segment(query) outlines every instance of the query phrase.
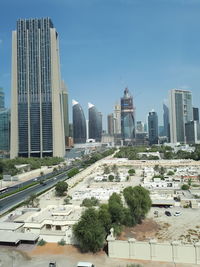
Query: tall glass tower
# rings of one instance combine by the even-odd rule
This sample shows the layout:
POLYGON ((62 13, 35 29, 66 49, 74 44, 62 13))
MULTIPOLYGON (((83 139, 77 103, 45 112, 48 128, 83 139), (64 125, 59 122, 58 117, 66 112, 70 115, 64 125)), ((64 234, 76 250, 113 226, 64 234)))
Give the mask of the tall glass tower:
POLYGON ((5 107, 5 102, 4 104, 5 100, 5 97, 3 88, 0 87, 0 109, 6 108, 5 107))
POLYGON ((21 19, 17 21, 17 30, 13 31, 12 40, 12 95, 11 118, 11 158, 19 156, 28 157, 33 156, 37 157, 50 156, 64 156, 65 151, 64 138, 64 129, 62 100, 59 55, 58 34, 55 29, 52 22, 49 18, 44 18, 40 19, 21 19))
POLYGON ((101 142, 102 132, 102 114, 99 112, 98 111, 94 105, 90 103, 88 103, 89 121, 89 138, 91 139, 95 139, 97 142, 101 142))
POLYGON ((134 144, 135 140, 135 116, 134 112, 133 99, 129 92, 128 88, 127 87, 124 91, 124 95, 121 99, 121 128, 122 140, 123 140, 125 145, 127 145, 134 144))
POLYGON ((150 145, 157 144, 158 144, 158 117, 156 112, 152 110, 153 111, 149 112, 148 119, 148 129, 149 139, 149 143, 150 145))
POLYGON ((74 143, 77 144, 82 143, 86 143, 86 122, 83 110, 79 103, 77 101, 73 100, 72 102, 73 116, 73 133, 74 143))
POLYGON ((171 90, 170 91, 169 98, 170 108, 169 112, 170 118, 170 139, 171 143, 175 143, 179 142, 184 143, 186 142, 185 127, 185 123, 186 123, 193 120, 192 98, 192 94, 191 91, 184 90, 180 89, 173 89, 171 90))

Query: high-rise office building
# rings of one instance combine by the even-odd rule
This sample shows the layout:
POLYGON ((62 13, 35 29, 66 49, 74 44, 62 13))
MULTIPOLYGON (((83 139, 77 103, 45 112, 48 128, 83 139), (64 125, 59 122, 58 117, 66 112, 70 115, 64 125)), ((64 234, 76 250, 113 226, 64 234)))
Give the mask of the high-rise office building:
POLYGON ((170 130, 169 115, 169 110, 168 106, 164 103, 163 104, 163 124, 164 128, 163 131, 163 135, 166 136, 168 141, 170 140, 170 130))
POLYGON ((69 137, 69 119, 68 102, 68 93, 67 88, 63 80, 61 84, 62 85, 61 88, 62 99, 63 103, 62 102, 63 108, 63 114, 64 126, 65 138, 65 142, 67 142, 67 138, 69 137))
POLYGON ((107 123, 108 133, 109 135, 113 135, 114 133, 114 117, 113 113, 112 113, 108 115, 107 118, 107 123))
POLYGON ((60 68, 58 35, 50 18, 43 18, 41 19, 21 19, 17 21, 17 30, 13 31, 12 38, 12 94, 11 117, 11 158, 19 156, 28 157, 33 156, 37 157, 50 156, 64 156, 65 152, 63 112, 62 102, 60 68))
POLYGON ((185 124, 185 128, 186 142, 188 144, 199 144, 200 142, 200 125, 198 121, 196 120, 192 120, 194 121, 190 121, 185 124))
POLYGON ((193 119, 194 121, 198 121, 199 123, 199 108, 193 107, 193 119))
POLYGON ((0 109, 6 108, 5 107, 5 97, 3 88, 0 87, 0 109))
POLYGON ((185 123, 189 122, 189 121, 193 120, 192 99, 192 95, 191 91, 184 90, 178 89, 171 89, 170 92, 169 100, 170 106, 169 112, 170 124, 170 139, 171 143, 175 143, 179 142, 184 143, 186 142, 185 131, 185 123))
POLYGON ((155 111, 151 111, 150 113, 149 111, 148 120, 148 129, 149 139, 149 143, 150 145, 157 144, 158 144, 158 117, 156 112, 155 111))
POLYGON ((113 112, 114 120, 114 134, 119 135, 121 134, 121 106, 118 104, 117 103, 114 107, 114 114, 113 112))
POLYGON ((0 109, 0 151, 9 152, 10 150, 10 109, 3 108, 5 109, 0 109))
POLYGON ((133 102, 133 98, 129 93, 129 91, 127 87, 124 91, 124 95, 121 99, 121 129, 122 139, 125 145, 129 144, 133 144, 135 141, 135 118, 133 102))
POLYGON ((99 112, 98 111, 94 105, 90 103, 88 103, 89 122, 89 139, 94 139, 98 142, 102 141, 101 140, 102 134, 102 114, 99 112))
POLYGON ((143 133, 144 131, 144 123, 141 121, 137 121, 136 124, 136 129, 137 133, 143 133))
POLYGON ((75 144, 86 143, 86 122, 83 110, 79 103, 77 101, 73 100, 72 100, 73 118, 73 136, 74 142, 75 144))

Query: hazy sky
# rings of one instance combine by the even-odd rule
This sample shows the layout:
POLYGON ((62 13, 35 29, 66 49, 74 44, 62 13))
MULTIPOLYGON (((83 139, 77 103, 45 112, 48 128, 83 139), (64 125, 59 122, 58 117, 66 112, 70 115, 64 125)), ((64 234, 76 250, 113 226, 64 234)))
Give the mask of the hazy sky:
POLYGON ((136 120, 145 120, 147 113, 153 108, 158 112, 160 121, 162 123, 162 101, 167 98, 169 89, 176 88, 191 89, 193 93, 193 104, 199 108, 200 94, 200 0, 33 0, 0 0, 0 6, 0 86, 4 87, 6 92, 6 103, 10 107, 11 67, 11 31, 16 29, 16 19, 21 18, 31 18, 50 17, 59 34, 62 77, 68 86, 70 100, 75 99, 81 104, 87 115, 87 101, 95 104, 98 110, 102 112, 105 118, 113 109, 114 104, 119 101, 127 85, 133 96, 136 109, 136 120))

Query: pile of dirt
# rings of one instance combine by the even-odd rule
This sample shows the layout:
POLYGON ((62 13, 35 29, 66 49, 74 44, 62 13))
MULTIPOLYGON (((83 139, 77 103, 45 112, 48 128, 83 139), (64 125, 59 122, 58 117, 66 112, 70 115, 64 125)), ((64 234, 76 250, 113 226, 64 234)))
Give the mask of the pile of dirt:
POLYGON ((133 227, 125 227, 120 235, 117 239, 120 240, 126 240, 130 238, 134 238, 139 241, 145 241, 150 239, 155 238, 157 231, 159 231, 159 226, 156 222, 151 219, 144 219, 142 223, 137 225, 133 227))

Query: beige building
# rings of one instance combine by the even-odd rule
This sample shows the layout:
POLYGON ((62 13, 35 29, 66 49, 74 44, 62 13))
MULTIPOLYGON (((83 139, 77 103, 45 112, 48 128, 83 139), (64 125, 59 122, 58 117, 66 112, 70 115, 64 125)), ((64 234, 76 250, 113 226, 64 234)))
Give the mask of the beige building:
POLYGON ((17 30, 13 31, 12 38, 12 93, 11 116, 11 149, 10 154, 12 159, 18 156, 26 157, 64 156, 65 150, 64 131, 63 104, 61 90, 60 64, 59 59, 59 53, 58 34, 55 29, 52 22, 49 18, 43 18, 41 19, 21 19, 17 21, 17 30))

